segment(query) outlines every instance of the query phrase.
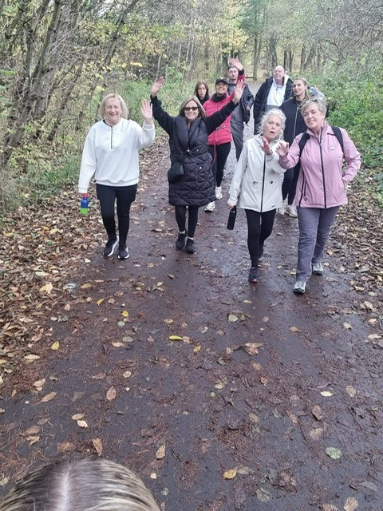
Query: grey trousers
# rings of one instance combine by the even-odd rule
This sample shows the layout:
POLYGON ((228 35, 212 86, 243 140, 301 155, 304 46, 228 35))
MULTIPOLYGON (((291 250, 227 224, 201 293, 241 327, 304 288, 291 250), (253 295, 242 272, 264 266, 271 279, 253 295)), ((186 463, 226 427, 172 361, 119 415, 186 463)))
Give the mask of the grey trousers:
POLYGON ((331 227, 333 223, 339 207, 338 206, 325 209, 315 208, 297 207, 299 229, 298 258, 296 274, 296 279, 306 282, 310 278, 312 271, 312 263, 321 262, 326 242, 330 234, 331 227))

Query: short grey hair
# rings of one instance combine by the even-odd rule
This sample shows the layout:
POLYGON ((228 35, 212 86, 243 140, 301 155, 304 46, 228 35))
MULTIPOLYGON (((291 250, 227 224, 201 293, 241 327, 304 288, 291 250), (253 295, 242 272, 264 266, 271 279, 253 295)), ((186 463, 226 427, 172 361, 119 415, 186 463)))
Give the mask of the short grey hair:
POLYGON ((262 116, 259 126, 259 134, 263 134, 266 124, 271 116, 275 116, 279 118, 281 122, 281 133, 279 137, 277 138, 282 138, 285 127, 286 119, 285 114, 278 108, 273 108, 269 110, 262 116))
POLYGON ((304 112, 314 104, 316 104, 320 112, 326 115, 327 113, 327 104, 325 100, 320 98, 310 98, 303 103, 302 104, 300 108, 302 114, 303 116, 304 112))
POLYGON ((67 460, 48 465, 27 475, 5 498, 0 504, 0 511, 41 511, 45 510, 54 511, 160 511, 153 497, 140 478, 127 468, 114 462, 102 459, 83 459, 71 461, 67 460))

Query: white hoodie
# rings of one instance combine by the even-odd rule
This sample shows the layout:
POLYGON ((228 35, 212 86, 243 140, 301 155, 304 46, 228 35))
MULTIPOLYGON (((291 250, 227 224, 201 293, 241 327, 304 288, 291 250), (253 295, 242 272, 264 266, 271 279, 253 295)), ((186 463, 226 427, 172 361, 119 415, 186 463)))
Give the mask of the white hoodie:
POLYGON ((155 129, 154 124, 141 126, 131 120, 122 119, 119 123, 112 127, 107 125, 104 121, 99 121, 92 126, 86 138, 82 155, 82 160, 78 186, 80 193, 86 193, 91 179, 95 173, 96 183, 108 186, 123 187, 137 184, 139 180, 139 149, 151 144, 155 138, 155 129))

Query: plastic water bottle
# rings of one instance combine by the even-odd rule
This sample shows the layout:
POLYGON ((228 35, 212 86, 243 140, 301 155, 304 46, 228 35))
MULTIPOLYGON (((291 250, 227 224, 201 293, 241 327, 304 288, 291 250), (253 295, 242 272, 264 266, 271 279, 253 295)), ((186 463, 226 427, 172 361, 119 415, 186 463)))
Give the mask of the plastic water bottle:
POLYGON ((89 204, 88 201, 88 195, 87 193, 83 194, 83 195, 81 199, 80 208, 80 214, 85 215, 89 214, 88 213, 89 204))

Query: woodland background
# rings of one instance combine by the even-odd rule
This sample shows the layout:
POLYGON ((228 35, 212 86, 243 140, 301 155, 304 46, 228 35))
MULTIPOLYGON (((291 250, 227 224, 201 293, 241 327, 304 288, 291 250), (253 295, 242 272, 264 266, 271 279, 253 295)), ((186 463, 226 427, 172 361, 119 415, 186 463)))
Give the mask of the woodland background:
POLYGON ((243 62, 249 80, 263 81, 277 64, 283 64, 291 77, 303 75, 325 92, 330 104, 330 122, 347 128, 363 155, 372 194, 382 204, 383 176, 382 172, 383 96, 382 86, 383 70, 383 6, 379 0, 308 0, 293 5, 287 0, 187 0, 123 0, 0 0, 0 134, 0 197, 3 213, 18 204, 44 199, 66 186, 73 187, 77 180, 82 146, 88 128, 97 118, 97 107, 104 93, 117 92, 127 98, 131 118, 140 121, 139 107, 142 98, 147 97, 151 81, 161 74, 168 80, 162 96, 167 109, 174 113, 182 98, 191 92, 197 79, 207 79, 211 85, 215 77, 224 74, 230 57, 235 55, 243 62))

